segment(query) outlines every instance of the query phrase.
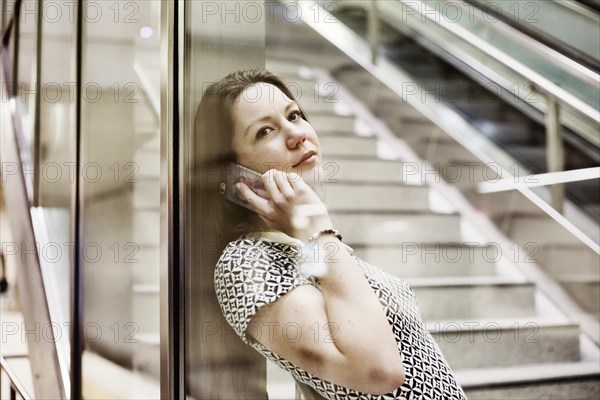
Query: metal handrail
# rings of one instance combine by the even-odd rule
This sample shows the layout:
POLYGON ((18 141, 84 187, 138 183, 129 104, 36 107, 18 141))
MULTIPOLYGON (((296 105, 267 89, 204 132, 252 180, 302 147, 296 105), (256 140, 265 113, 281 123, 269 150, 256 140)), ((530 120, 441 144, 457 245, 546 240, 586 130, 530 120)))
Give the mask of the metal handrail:
MULTIPOLYGON (((27 391, 19 380, 16 374, 12 369, 8 363, 5 357, 0 354, 0 380, 1 378, 1 372, 4 371, 8 377, 10 384, 10 398, 14 400, 16 393, 25 400, 34 399, 27 391)), ((25 355, 18 357, 26 357, 25 355)), ((16 357, 15 355, 11 357, 16 357)))

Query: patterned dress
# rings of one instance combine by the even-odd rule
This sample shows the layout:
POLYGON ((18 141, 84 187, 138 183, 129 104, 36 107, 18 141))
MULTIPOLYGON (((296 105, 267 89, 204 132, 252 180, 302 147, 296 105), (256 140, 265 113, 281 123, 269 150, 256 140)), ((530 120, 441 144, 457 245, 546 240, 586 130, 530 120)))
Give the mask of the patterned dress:
POLYGON ((268 232, 259 238, 242 237, 228 244, 218 261, 215 271, 215 289, 223 315, 243 341, 251 346, 267 358, 292 374, 296 381, 309 387, 325 399, 363 399, 367 400, 400 399, 467 399, 431 336, 425 329, 419 314, 412 289, 402 280, 354 256, 385 311, 402 356, 406 379, 402 386, 387 394, 373 395, 359 392, 318 378, 292 364, 271 351, 247 334, 250 321, 259 308, 276 300, 294 288, 303 285, 319 287, 315 279, 301 275, 297 267, 301 259, 300 248, 301 242, 284 234, 268 232))

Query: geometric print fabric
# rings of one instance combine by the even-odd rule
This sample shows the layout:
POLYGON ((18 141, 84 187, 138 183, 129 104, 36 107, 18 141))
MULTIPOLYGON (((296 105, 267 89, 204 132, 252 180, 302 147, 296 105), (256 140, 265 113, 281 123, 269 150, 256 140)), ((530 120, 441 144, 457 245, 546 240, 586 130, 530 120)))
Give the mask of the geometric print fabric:
POLYGON ((297 382, 308 386, 325 399, 338 400, 354 399, 369 400, 413 399, 452 400, 467 399, 453 375, 438 346, 425 328, 420 316, 413 291, 406 282, 358 258, 353 256, 385 310, 403 360, 406 378, 404 384, 392 392, 382 395, 373 395, 359 392, 318 378, 283 359, 247 334, 251 319, 260 308, 278 299, 295 287, 308 284, 319 288, 317 280, 299 274, 297 267, 301 258, 298 244, 260 239, 243 237, 227 245, 216 266, 214 275, 216 294, 224 317, 244 342, 291 374, 297 382))

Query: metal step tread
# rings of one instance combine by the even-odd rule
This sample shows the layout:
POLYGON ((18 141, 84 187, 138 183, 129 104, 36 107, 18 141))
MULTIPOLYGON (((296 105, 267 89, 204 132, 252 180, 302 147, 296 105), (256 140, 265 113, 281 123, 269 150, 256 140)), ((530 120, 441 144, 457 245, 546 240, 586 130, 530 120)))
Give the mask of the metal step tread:
MULTIPOLYGON (((470 249, 476 249, 488 247, 493 245, 477 244, 470 244, 467 242, 455 242, 451 241, 445 242, 439 242, 433 241, 431 242, 423 242, 419 243, 419 247, 432 247, 430 246, 438 247, 436 246, 470 249)), ((358 244, 353 247, 354 249, 377 248, 381 247, 384 248, 396 248, 399 246, 391 244, 371 245, 366 245, 358 244)))
POLYGON ((372 137, 374 138, 376 136, 366 135, 359 135, 354 132, 355 131, 348 130, 332 129, 330 130, 325 130, 322 132, 318 132, 319 137, 323 136, 327 136, 328 137, 334 135, 332 136, 361 137, 372 137))
POLYGON ((333 154, 326 157, 325 161, 340 160, 357 161, 355 162, 368 161, 377 161, 383 163, 393 163, 402 164, 402 160, 396 160, 384 159, 379 157, 375 155, 349 155, 333 154))
POLYGON ((554 275, 554 277, 557 281, 567 283, 591 283, 591 284, 595 283, 600 285, 600 276, 597 274, 577 274, 575 275, 565 274, 563 275, 554 275))
POLYGON ((500 276, 452 276, 448 277, 445 276, 441 277, 411 278, 403 278, 412 288, 443 287, 454 287, 489 286, 499 287, 504 286, 518 286, 523 287, 527 286, 534 287, 535 285, 531 282, 500 276))
POLYGON ((570 379, 593 378, 600 379, 600 362, 596 361, 583 361, 579 362, 527 364, 504 367, 492 367, 469 369, 458 369, 453 371, 455 376, 464 389, 481 388, 487 388, 490 386, 500 386, 531 383, 536 383, 548 381, 557 381, 570 379))
POLYGON ((424 321, 426 329, 433 334, 441 332, 443 333, 450 332, 468 332, 475 331, 490 330, 492 325, 495 330, 507 330, 522 329, 527 326, 534 326, 538 328, 576 328, 580 325, 569 321, 565 318, 561 318, 557 316, 545 317, 536 315, 530 316, 512 317, 490 318, 454 319, 442 320, 444 319, 432 319, 424 321))
POLYGON ((450 217, 448 216, 460 217, 460 213, 454 212, 443 213, 427 210, 412 211, 398 210, 399 211, 393 210, 341 210, 339 211, 331 211, 330 214, 340 216, 348 215, 352 216, 357 215, 369 215, 367 214, 378 215, 403 216, 403 217, 420 216, 427 216, 450 217))
POLYGON ((378 141, 378 138, 375 136, 363 136, 355 134, 351 134, 341 131, 331 131, 325 135, 328 139, 330 138, 343 139, 348 138, 369 141, 378 141))
POLYGON ((375 181, 377 182, 366 180, 351 180, 343 179, 336 183, 324 183, 324 190, 327 191, 328 187, 335 185, 337 187, 344 187, 342 186, 355 187, 359 186, 362 187, 384 187, 388 188, 399 187, 413 187, 428 188, 427 184, 423 182, 405 182, 383 181, 375 181))

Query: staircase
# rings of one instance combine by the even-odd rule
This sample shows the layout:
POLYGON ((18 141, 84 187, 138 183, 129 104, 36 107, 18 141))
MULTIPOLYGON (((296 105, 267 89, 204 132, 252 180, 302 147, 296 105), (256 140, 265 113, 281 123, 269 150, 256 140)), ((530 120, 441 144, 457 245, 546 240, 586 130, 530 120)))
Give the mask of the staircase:
MULTIPOLYGON (((415 291, 422 316, 470 399, 519 398, 593 399, 600 395, 600 354, 597 346, 519 267, 519 263, 485 232, 472 224, 443 194, 448 190, 441 170, 430 167, 435 176, 426 182, 408 173, 415 164, 415 158, 405 158, 402 149, 409 145, 420 154, 435 155, 422 138, 440 137, 437 150, 449 162, 478 162, 473 156, 464 158, 456 146, 415 110, 380 87, 369 87, 369 76, 333 50, 324 51, 322 41, 313 55, 306 43, 316 43, 314 36, 295 27, 292 34, 302 37, 303 49, 268 46, 266 67, 311 94, 299 100, 320 138, 326 172, 331 172, 325 184, 324 198, 336 227, 343 232, 345 241, 359 257, 409 282, 415 291), (381 121, 367 109, 371 102, 382 115, 386 106, 402 129, 383 135, 381 121), (313 97, 315 81, 322 87, 327 83, 337 88, 335 99, 342 114, 325 103, 323 97, 313 97), (336 71, 336 80, 321 67, 336 71), (327 59, 318 55, 327 52, 327 59), (294 54, 303 54, 300 61, 294 54)), ((295 398, 294 381, 271 364, 268 369, 268 389, 271 399, 295 398)), ((514 206, 531 212, 532 218, 542 213, 522 200, 514 206)), ((598 258, 590 255, 589 268, 581 267, 583 276, 594 273, 592 262, 598 258)), ((465 189, 474 182, 468 180, 456 185, 465 189)), ((494 200, 488 207, 498 207, 494 200)))
MULTIPOLYGON (((486 136, 505 150, 530 172, 535 174, 547 172, 545 148, 545 133, 542 114, 533 118, 523 111, 528 106, 516 98, 511 101, 504 100, 498 95, 502 90, 492 81, 483 84, 484 79, 471 70, 469 75, 440 56, 434 54, 416 40, 402 34, 397 30, 383 23, 382 44, 383 52, 388 59, 415 78, 414 85, 434 94, 437 100, 458 112, 480 130, 486 136)), ((597 146, 583 139, 564 127, 565 170, 594 167, 600 163, 600 157, 597 146)), ((600 222, 598 205, 600 198, 597 180, 566 183, 566 196, 597 222, 600 222)), ((340 7, 335 15, 346 25, 363 38, 367 38, 367 17, 365 9, 354 7, 340 7)), ((531 93, 535 90, 532 86, 521 87, 515 82, 514 92, 524 94, 531 93)), ((595 91, 591 84, 588 90, 595 91)))

